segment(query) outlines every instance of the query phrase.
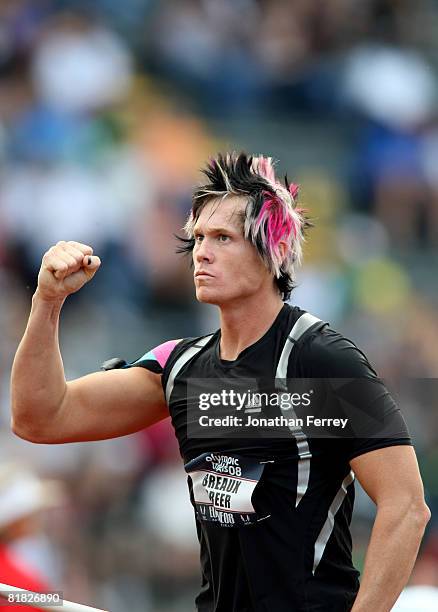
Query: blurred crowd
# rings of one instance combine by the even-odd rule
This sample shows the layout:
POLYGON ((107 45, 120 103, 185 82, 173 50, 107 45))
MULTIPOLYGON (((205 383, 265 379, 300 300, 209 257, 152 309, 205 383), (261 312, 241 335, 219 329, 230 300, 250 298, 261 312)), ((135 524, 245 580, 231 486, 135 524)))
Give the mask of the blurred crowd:
MULTIPOLYGON (((434 409, 438 372, 438 286, 436 280, 438 245, 438 6, 431 0, 156 0, 1 0, 0 11, 0 466, 0 580, 6 563, 27 580, 34 569, 42 583, 64 592, 64 597, 115 611, 190 611, 199 582, 198 553, 193 518, 178 450, 167 421, 139 434, 107 442, 56 447, 31 445, 11 435, 9 423, 9 376, 13 356, 24 329, 41 257, 57 240, 76 240, 92 245, 103 264, 92 283, 68 300, 62 316, 61 343, 67 379, 98 369, 104 360, 117 355, 131 361, 165 339, 199 335, 217 327, 217 311, 195 303, 189 262, 175 254, 176 240, 189 209, 191 193, 203 161, 220 150, 245 149, 282 159, 278 167, 301 185, 301 201, 316 223, 306 244, 304 262, 291 301, 328 321, 363 349, 382 377, 390 380, 415 440, 432 512, 438 509, 438 413, 434 409), (32 502, 13 495, 10 474, 57 482, 43 496, 35 484, 32 502), (2 502, 11 508, 3 517, 2 502)), ((438 588, 438 529, 433 519, 411 583, 438 588)), ((362 565, 373 511, 364 494, 359 494, 354 526, 357 565, 362 565)))

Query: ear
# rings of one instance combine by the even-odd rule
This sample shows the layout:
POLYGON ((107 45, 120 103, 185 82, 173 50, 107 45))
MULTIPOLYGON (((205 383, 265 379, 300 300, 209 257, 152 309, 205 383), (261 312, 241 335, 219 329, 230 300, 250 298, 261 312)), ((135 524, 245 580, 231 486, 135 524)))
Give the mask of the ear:
POLYGON ((285 260, 288 246, 286 242, 283 240, 281 240, 278 245, 278 246, 280 253, 282 263, 285 260))

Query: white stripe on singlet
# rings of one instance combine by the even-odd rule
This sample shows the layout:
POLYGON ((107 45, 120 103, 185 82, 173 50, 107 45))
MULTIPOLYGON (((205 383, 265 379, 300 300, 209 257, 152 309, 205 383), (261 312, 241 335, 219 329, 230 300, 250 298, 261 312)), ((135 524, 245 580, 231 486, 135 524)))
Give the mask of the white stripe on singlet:
POLYGON ((332 503, 329 508, 327 518, 319 534, 314 546, 314 559, 312 573, 314 574, 320 562, 329 539, 333 531, 335 516, 343 502, 347 494, 347 487, 353 482, 355 477, 353 472, 350 471, 343 481, 332 503))
POLYGON ((166 400, 168 406, 171 398, 170 397, 174 387, 175 379, 178 374, 187 362, 199 352, 209 341, 214 335, 210 335, 202 338, 197 341, 196 344, 185 350, 182 354, 177 360, 173 366, 170 372, 166 386, 166 400))
MULTIPOLYGON (((287 391, 287 372, 290 355, 295 343, 315 324, 322 321, 309 313, 304 313, 294 324, 287 338, 277 366, 275 381, 276 387, 283 391, 287 391)), ((289 427, 290 430, 296 441, 298 453, 297 480, 297 487, 295 507, 297 507, 307 490, 310 476, 310 463, 312 456, 309 449, 307 438, 303 431, 298 427, 289 427)), ((281 407, 282 413, 288 418, 297 419, 295 412, 292 407, 286 411, 281 407)))

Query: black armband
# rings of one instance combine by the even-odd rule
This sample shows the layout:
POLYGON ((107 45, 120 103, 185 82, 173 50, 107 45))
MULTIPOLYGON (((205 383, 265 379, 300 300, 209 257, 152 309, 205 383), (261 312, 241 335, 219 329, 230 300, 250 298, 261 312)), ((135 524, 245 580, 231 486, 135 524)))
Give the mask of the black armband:
POLYGON ((108 371, 114 369, 118 369, 123 368, 126 364, 127 366, 127 362, 123 359, 117 357, 104 361, 100 368, 103 371, 108 371))

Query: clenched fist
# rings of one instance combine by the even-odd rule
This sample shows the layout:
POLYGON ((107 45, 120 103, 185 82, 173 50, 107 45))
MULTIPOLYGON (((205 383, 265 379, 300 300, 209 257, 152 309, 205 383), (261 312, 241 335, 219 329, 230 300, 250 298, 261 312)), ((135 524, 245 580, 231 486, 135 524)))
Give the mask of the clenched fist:
POLYGON ((92 247, 73 241, 61 241, 49 249, 44 255, 38 277, 38 293, 44 300, 57 300, 62 299, 77 291, 92 278, 100 266, 100 258, 94 255, 92 247))

